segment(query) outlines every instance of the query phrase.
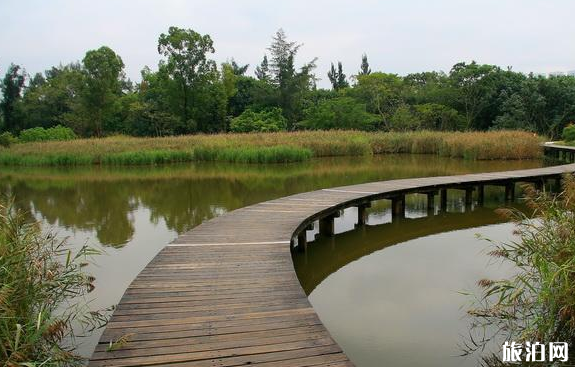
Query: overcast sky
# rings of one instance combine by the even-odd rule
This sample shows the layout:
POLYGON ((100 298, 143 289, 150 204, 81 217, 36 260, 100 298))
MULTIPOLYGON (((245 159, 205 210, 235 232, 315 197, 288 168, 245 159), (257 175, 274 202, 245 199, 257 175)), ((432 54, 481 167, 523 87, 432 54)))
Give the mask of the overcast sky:
POLYGON ((126 73, 132 80, 139 80, 140 71, 146 64, 155 70, 159 59, 156 48, 158 36, 172 25, 191 29, 212 36, 216 51, 214 60, 221 62, 233 57, 240 63, 250 63, 250 75, 254 66, 260 62, 277 28, 283 28, 290 39, 304 44, 297 59, 300 63, 318 57, 316 74, 326 83, 326 73, 330 62, 342 61, 346 74, 354 74, 358 70, 362 52, 367 53, 372 69, 401 74, 430 70, 448 70, 455 62, 472 60, 503 66, 513 66, 513 70, 540 73, 575 70, 575 0, 486 0, 480 1, 452 0, 387 0, 323 1, 301 0, 280 1, 246 0, 97 0, 0 0, 0 74, 4 74, 10 62, 22 65, 31 74, 61 63, 81 60, 87 50, 107 45, 121 56, 126 66, 126 73))

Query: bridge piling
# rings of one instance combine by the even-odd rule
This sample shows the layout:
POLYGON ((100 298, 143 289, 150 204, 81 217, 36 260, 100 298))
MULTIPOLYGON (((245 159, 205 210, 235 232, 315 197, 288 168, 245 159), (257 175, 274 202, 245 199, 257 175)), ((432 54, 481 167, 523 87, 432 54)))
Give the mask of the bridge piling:
POLYGON ((428 215, 433 215, 435 211, 435 196, 439 193, 436 191, 431 191, 426 193, 427 197, 427 211, 428 215))
POLYGON ((440 211, 443 212, 447 212, 447 189, 441 189, 440 200, 440 211))
POLYGON ((485 193, 485 189, 484 185, 480 185, 477 187, 478 193, 478 205, 483 206, 484 204, 485 193))
POLYGON ((395 196, 391 198, 392 202, 392 220, 396 218, 405 218, 405 194, 401 195, 395 196))
POLYGON ((371 207, 371 202, 368 203, 357 205, 358 214, 358 218, 357 222, 358 226, 362 226, 366 224, 367 220, 367 213, 366 209, 371 207))

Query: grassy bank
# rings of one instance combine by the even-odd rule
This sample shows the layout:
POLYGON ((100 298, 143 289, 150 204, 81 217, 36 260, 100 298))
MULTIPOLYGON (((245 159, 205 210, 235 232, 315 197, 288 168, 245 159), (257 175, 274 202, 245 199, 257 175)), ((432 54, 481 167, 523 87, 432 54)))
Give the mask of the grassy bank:
POLYGON ((140 138, 120 136, 98 139, 81 139, 68 141, 15 144, 8 148, 0 148, 0 165, 45 165, 49 166, 98 164, 129 165, 195 161, 217 161, 259 163, 294 162, 307 160, 313 157, 338 156, 350 156, 393 153, 437 154, 443 156, 478 160, 501 159, 533 159, 541 156, 540 139, 531 133, 512 131, 474 132, 435 132, 425 131, 402 133, 370 133, 354 131, 304 131, 298 132, 243 134, 196 135, 156 138, 140 138))

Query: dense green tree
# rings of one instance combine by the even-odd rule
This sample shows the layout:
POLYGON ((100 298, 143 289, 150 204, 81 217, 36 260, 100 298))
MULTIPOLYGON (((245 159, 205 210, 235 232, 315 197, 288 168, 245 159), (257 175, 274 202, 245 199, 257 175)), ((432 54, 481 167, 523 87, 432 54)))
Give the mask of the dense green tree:
POLYGON ((432 103, 425 103, 427 104, 416 105, 414 106, 417 118, 419 121, 419 126, 423 129, 429 130, 450 131, 460 130, 464 128, 465 122, 464 118, 454 109, 444 105, 432 103))
POLYGON ((358 75, 367 75, 371 74, 371 69, 369 65, 367 56, 368 55, 364 54, 362 56, 362 61, 360 67, 360 71, 359 69, 358 75))
POLYGON ((115 125, 114 116, 118 111, 116 102, 122 93, 124 85, 124 64, 121 58, 109 47, 103 46, 96 50, 92 50, 87 52, 83 60, 84 71, 86 76, 85 81, 85 86, 82 92, 82 102, 83 110, 86 114, 82 128, 87 135, 93 135, 98 137, 103 135, 105 130, 110 131, 118 130, 115 125))
POLYGON ((252 77, 241 76, 237 78, 236 86, 237 92, 229 100, 228 112, 232 116, 238 116, 249 107, 253 110, 258 111, 270 107, 277 106, 277 91, 271 84, 266 81, 256 79, 252 77))
POLYGON ((268 60, 267 55, 264 55, 263 59, 260 65, 256 67, 255 72, 255 74, 258 80, 267 82, 270 81, 270 75, 269 64, 268 60))
POLYGON ((396 109, 392 115, 389 120, 389 126, 391 130, 396 131, 412 131, 416 130, 421 127, 421 122, 418 117, 414 112, 411 106, 403 104, 396 109))
POLYGON ((301 45, 288 41, 284 31, 280 28, 273 37, 272 43, 268 50, 271 52, 271 60, 269 69, 272 83, 278 90, 278 103, 288 121, 288 129, 292 129, 294 125, 303 115, 303 100, 305 93, 311 89, 315 78, 312 72, 315 67, 315 60, 304 64, 297 72, 294 65, 295 57, 301 45))
POLYGON ((241 65, 237 64, 237 62, 232 58, 230 62, 234 75, 239 76, 244 76, 247 71, 248 67, 249 69, 249 64, 241 65))
MULTIPOLYGON (((190 29, 184 29, 176 27, 170 27, 167 34, 162 33, 159 38, 158 43, 158 52, 166 58, 165 62, 163 65, 171 78, 177 82, 181 91, 181 115, 182 119, 185 124, 194 124, 188 121, 191 115, 191 91, 199 85, 204 82, 206 78, 211 78, 216 68, 215 61, 208 59, 208 54, 215 52, 212 40, 209 35, 202 35, 190 29)), ((195 109, 201 106, 194 106, 195 109)))
POLYGON ((233 119, 230 126, 230 130, 234 132, 275 132, 287 129, 287 121, 283 115, 280 108, 275 107, 270 109, 264 110, 257 112, 250 109, 245 110, 241 115, 233 119))
POLYGON ((29 85, 26 89, 22 101, 26 127, 41 127, 48 128, 60 124, 75 127, 74 121, 78 120, 77 115, 81 109, 80 102, 80 97, 85 85, 85 76, 82 66, 78 63, 73 63, 68 65, 53 67, 45 72, 45 77, 34 77, 35 81, 31 81, 29 85))
POLYGON ((19 65, 11 64, 8 69, 0 85, 0 89, 2 93, 2 99, 0 102, 0 110, 3 120, 2 130, 8 131, 13 133, 17 132, 23 128, 22 114, 20 104, 25 81, 25 74, 19 65))
POLYGON ((461 101, 466 120, 466 128, 469 129, 477 128, 476 119, 481 109, 483 102, 493 90, 488 83, 490 74, 496 72, 498 68, 491 65, 479 65, 474 61, 469 64, 462 62, 453 66, 449 75, 450 79, 459 92, 459 96, 458 100, 461 101))
POLYGON ((379 116, 366 112, 366 105, 350 97, 336 97, 338 98, 323 99, 316 105, 305 110, 306 118, 298 124, 300 126, 307 129, 343 129, 366 130, 374 130, 379 116))
POLYGON ((337 71, 333 63, 331 63, 331 67, 327 74, 330 81, 334 90, 339 90, 348 87, 349 85, 346 79, 346 75, 343 72, 342 62, 338 62, 337 71))
POLYGON ((379 72, 375 72, 368 75, 359 75, 357 78, 357 84, 353 90, 352 95, 359 99, 367 105, 368 112, 375 113, 380 115, 380 119, 383 123, 383 128, 389 128, 390 119, 393 115, 398 107, 404 103, 404 84, 402 78, 394 74, 388 74, 379 72))

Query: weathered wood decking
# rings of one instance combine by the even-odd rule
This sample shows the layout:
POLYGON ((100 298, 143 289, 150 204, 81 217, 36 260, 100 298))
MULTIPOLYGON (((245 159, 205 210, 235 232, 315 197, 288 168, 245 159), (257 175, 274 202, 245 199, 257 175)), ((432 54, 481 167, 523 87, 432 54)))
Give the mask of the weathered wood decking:
POLYGON ((466 189, 490 184, 503 185, 524 181, 535 182, 575 171, 575 164, 528 170, 454 176, 407 179, 369 183, 307 192, 242 208, 208 221, 181 236, 162 250, 138 276, 126 291, 111 319, 90 362, 90 366, 240 366, 247 365, 287 367, 308 366, 353 366, 318 318, 301 287, 293 267, 290 250, 298 235, 317 219, 332 218, 341 209, 353 206, 365 207, 370 201, 385 198, 400 198, 408 193, 421 192, 427 193, 450 189, 466 189), (118 351, 106 352, 108 342, 130 334, 130 342, 118 351))

